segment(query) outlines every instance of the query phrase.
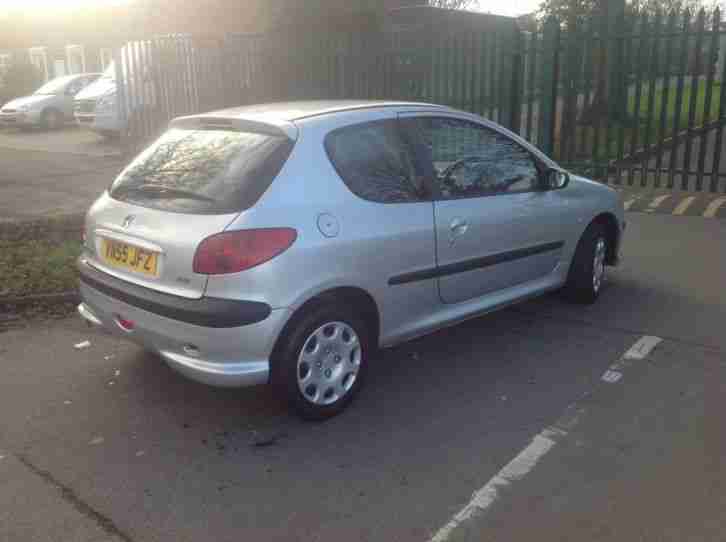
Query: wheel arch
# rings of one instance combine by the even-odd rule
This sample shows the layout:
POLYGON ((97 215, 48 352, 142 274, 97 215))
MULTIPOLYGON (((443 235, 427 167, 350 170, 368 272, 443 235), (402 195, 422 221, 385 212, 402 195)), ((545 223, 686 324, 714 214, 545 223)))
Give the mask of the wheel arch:
POLYGON ((611 265, 615 265, 617 262, 618 246, 620 239, 620 232, 616 216, 610 212, 603 212, 594 217, 588 226, 588 227, 592 224, 599 224, 604 228, 607 238, 607 247, 606 264, 611 265))
POLYGON ((295 309, 276 338, 271 357, 275 358, 284 338, 305 315, 318 306, 337 303, 355 307, 356 312, 361 315, 368 325, 368 330, 371 334, 371 342, 376 348, 379 344, 380 330, 380 313, 378 305, 372 295, 361 287, 345 286, 337 286, 319 292, 308 299, 295 309))
POLYGON ((61 121, 65 120, 65 114, 57 107, 53 105, 48 105, 43 108, 39 116, 42 123, 46 122, 46 115, 51 112, 52 112, 60 116, 61 121))

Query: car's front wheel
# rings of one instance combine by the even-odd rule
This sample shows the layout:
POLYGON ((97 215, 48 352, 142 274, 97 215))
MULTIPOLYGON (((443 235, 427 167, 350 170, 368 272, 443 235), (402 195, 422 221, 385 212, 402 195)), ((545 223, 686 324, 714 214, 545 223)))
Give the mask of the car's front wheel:
POLYGON ((338 414, 351 402, 362 386, 367 368, 367 357, 371 351, 370 334, 366 322, 346 307, 334 305, 321 305, 315 307, 294 323, 291 328, 281 339, 272 361, 274 382, 284 393, 289 403, 298 414, 305 419, 322 420, 338 414))
POLYGON ((50 130, 55 130, 59 128, 63 125, 64 119, 63 114, 59 111, 55 109, 47 109, 42 113, 41 118, 41 124, 43 128, 50 130))
POLYGON ((605 230, 600 223, 592 223, 586 229, 578 243, 570 268, 564 290, 566 297, 570 300, 578 303, 587 304, 594 303, 599 296, 605 279, 605 270, 608 248, 608 240, 605 230))

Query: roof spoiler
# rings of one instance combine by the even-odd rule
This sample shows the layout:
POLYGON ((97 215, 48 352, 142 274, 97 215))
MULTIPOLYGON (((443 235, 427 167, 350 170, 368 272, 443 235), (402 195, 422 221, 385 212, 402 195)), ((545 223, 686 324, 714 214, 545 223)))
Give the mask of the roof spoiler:
POLYGON ((211 115, 193 115, 195 116, 180 117, 170 121, 169 128, 192 129, 215 129, 239 131, 244 131, 268 135, 276 137, 284 137, 294 141, 297 139, 297 129, 294 124, 287 122, 274 124, 246 118, 239 118, 219 117, 211 115))

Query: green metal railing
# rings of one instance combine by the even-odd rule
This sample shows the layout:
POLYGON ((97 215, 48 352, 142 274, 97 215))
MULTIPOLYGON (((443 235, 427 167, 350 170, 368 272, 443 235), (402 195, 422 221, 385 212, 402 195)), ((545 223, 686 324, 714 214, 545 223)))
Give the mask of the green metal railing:
POLYGON ((532 124, 525 119, 523 134, 568 168, 610 183, 657 188, 720 192, 726 191, 726 171, 722 171, 723 130, 726 123, 725 110, 726 64, 725 60, 726 32, 720 29, 721 15, 717 8, 709 14, 702 10, 694 16, 689 12, 620 15, 611 22, 596 16, 585 22, 583 33, 573 20, 567 24, 552 18, 545 22, 540 36, 530 36, 530 47, 523 50, 529 62, 541 55, 536 69, 541 68, 539 105, 540 121, 537 135, 532 133, 532 124))
POLYGON ((524 136, 569 169, 609 183, 672 189, 725 191, 726 161, 720 160, 726 114, 726 32, 721 30, 719 9, 712 12, 628 13, 609 19, 596 15, 583 21, 547 19, 536 32, 521 32, 512 19, 498 18, 486 27, 430 23, 414 28, 367 27, 358 31, 244 36, 232 35, 213 38, 170 36, 144 40, 145 46, 125 47, 121 53, 126 113, 132 121, 131 135, 136 141, 155 134, 172 116, 264 101, 333 98, 418 100, 443 104, 483 115, 524 136), (136 101, 146 104, 139 115, 132 106, 136 101))

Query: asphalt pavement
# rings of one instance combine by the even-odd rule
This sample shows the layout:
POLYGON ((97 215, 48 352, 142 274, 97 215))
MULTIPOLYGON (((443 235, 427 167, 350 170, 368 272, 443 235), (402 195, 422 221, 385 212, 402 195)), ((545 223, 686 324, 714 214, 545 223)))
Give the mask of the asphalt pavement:
MULTIPOLYGON (((108 156, 81 155, 64 152, 52 152, 4 147, 7 143, 7 134, 0 133, 0 224, 4 221, 29 220, 51 216, 85 212, 93 201, 108 187, 125 163, 119 156, 112 155, 108 156)), ((24 134, 44 140, 47 134, 39 133, 24 134)))
POLYGON ((722 220, 630 212, 623 264, 611 273, 599 303, 589 307, 567 305, 555 294, 474 320, 381 353, 374 363, 366 388, 348 411, 327 423, 301 423, 268 389, 220 390, 189 382, 135 346, 90 331, 75 318, 0 333, 0 540, 84 541, 315 540, 320 541, 537 540, 720 540, 724 499, 722 412, 726 403, 724 383, 726 292, 721 286, 726 267, 726 225, 722 220), (622 357, 644 334, 662 339, 645 359, 625 362, 622 357), (442 530, 474 501, 477 509, 442 535, 442 530), (481 498, 491 486, 499 488, 490 503, 481 498), (88 339, 92 346, 77 351, 73 345, 88 339), (603 381, 607 370, 620 376, 603 381))

